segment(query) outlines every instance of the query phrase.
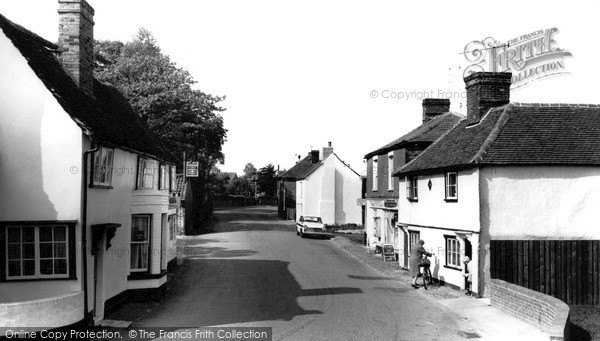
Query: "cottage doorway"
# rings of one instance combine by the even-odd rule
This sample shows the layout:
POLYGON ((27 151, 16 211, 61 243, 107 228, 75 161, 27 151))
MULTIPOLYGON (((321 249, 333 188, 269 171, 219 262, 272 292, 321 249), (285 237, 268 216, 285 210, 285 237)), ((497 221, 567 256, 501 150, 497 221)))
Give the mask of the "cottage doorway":
MULTIPOLYGON (((93 270, 94 278, 94 290, 94 320, 98 321, 104 318, 103 290, 104 258, 104 247, 99 247, 96 251, 94 257, 94 272, 93 270)), ((103 233, 98 245, 104 245, 105 241, 105 234, 103 233)))

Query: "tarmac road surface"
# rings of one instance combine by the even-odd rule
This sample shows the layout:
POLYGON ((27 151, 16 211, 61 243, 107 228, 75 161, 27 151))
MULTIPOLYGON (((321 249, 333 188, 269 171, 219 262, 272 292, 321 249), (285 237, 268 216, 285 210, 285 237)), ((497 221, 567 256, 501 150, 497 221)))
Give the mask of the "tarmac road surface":
POLYGON ((247 327, 273 327, 273 340, 464 340, 459 331, 465 327, 457 315, 434 300, 417 294, 410 286, 383 276, 327 239, 300 238, 296 235, 294 222, 278 220, 275 208, 262 206, 228 209, 214 212, 219 220, 210 233, 180 239, 186 255, 185 266, 189 268, 173 287, 168 300, 132 327, 195 327, 222 326, 247 327))

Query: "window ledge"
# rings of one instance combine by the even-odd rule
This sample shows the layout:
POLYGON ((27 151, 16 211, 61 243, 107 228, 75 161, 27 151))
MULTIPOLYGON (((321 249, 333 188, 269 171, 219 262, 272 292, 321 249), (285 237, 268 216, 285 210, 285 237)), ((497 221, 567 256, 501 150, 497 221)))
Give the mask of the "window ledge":
POLYGON ((104 189, 113 189, 113 187, 112 186, 100 185, 91 184, 90 183, 89 188, 104 189))
POLYGON ((458 198, 445 198, 444 201, 447 202, 458 202, 458 198))
POLYGON ((459 267, 452 266, 448 265, 444 265, 444 269, 445 268, 457 271, 461 271, 463 270, 459 267))
POLYGON ((73 276, 71 277, 60 277, 40 278, 33 278, 29 279, 25 278, 14 279, 6 278, 0 281, 1 282, 25 282, 46 281, 60 281, 73 280, 77 280, 77 277, 73 276))

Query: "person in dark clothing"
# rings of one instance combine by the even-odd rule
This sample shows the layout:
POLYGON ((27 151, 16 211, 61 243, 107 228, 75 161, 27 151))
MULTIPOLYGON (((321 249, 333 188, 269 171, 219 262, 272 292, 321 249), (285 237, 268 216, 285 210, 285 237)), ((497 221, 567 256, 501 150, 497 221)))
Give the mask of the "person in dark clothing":
POLYGON ((419 240, 416 244, 412 245, 411 249, 411 253, 409 261, 410 268, 408 273, 413 277, 413 281, 412 285, 414 288, 418 288, 417 282, 420 272, 419 264, 423 255, 430 257, 432 254, 426 251, 424 247, 423 248, 424 242, 423 240, 419 240))

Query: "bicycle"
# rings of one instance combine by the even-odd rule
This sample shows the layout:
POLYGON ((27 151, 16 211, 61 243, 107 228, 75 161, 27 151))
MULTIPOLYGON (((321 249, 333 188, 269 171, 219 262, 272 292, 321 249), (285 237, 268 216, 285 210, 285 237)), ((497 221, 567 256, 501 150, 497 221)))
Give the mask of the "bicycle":
POLYGON ((431 263, 427 256, 423 255, 421 261, 419 265, 419 269, 420 269, 419 273, 422 278, 423 282, 423 286, 427 291, 427 286, 433 284, 433 278, 430 269, 431 263), (421 271, 422 268, 422 273, 421 271))

